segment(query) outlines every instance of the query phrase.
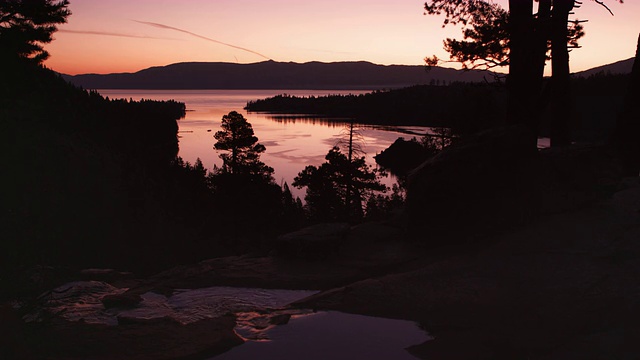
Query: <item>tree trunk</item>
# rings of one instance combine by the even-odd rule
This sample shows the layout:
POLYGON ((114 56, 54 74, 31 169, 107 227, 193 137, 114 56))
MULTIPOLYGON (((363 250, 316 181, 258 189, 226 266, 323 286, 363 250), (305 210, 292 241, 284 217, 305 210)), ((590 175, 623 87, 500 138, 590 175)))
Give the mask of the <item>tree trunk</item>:
POLYGON ((529 130, 530 134, 528 142, 534 150, 537 146, 538 123, 535 114, 534 102, 539 91, 536 87, 536 67, 534 66, 536 49, 533 45, 535 38, 533 12, 533 0, 509 0, 510 51, 510 59, 509 74, 507 78, 508 95, 507 120, 508 124, 524 124, 529 130))
POLYGON ((571 115, 571 96, 570 81, 569 52, 567 47, 568 39, 568 17, 574 5, 574 0, 554 0, 553 4, 551 30, 552 69, 551 130, 551 147, 571 145, 570 123, 571 115))
POLYGON ((352 120, 349 126, 349 132, 348 155, 348 170, 346 182, 346 192, 345 207, 347 220, 351 220, 352 203, 353 189, 353 184, 352 186, 353 178, 353 141, 354 121, 352 120))
POLYGON ((535 25, 535 42, 536 52, 535 56, 536 76, 539 80, 539 89, 542 89, 542 80, 544 77, 544 70, 546 62, 547 44, 550 36, 551 28, 551 10, 552 0, 539 0, 538 5, 538 10, 535 25))
POLYGON ((547 53, 548 43, 550 39, 551 31, 551 16, 552 0, 538 0, 538 10, 535 22, 535 65, 536 69, 535 72, 536 79, 535 88, 538 92, 535 98, 536 110, 535 115, 539 125, 544 109, 548 103, 548 97, 543 85, 545 67, 547 59, 547 53))

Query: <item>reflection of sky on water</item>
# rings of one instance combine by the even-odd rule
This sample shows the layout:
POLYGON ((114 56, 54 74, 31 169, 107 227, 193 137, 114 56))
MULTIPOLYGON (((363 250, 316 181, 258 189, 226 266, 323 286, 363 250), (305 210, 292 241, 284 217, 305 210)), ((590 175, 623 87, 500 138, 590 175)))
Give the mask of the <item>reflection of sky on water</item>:
MULTIPOLYGON (((164 100, 172 99, 185 103, 188 111, 185 118, 179 121, 180 131, 180 157, 192 163, 199 157, 207 169, 212 169, 214 164, 220 165, 221 161, 213 147, 215 140, 212 136, 219 130, 222 116, 232 111, 237 111, 243 114, 252 125, 256 135, 267 149, 261 159, 276 170, 274 176, 278 184, 285 181, 291 184, 295 176, 307 165, 318 165, 322 163, 326 154, 339 140, 346 123, 329 122, 325 119, 307 116, 300 118, 261 113, 247 113, 243 108, 249 100, 254 100, 285 93, 299 96, 354 93, 358 94, 366 91, 259 90, 100 90, 101 94, 114 98, 164 100)), ((368 163, 375 166, 373 156, 385 149, 399 137, 409 138, 424 133, 426 129, 414 126, 401 127, 363 126, 359 129, 363 139, 360 145, 366 153, 368 163)), ((304 192, 293 189, 295 195, 302 197, 304 192)), ((388 179, 384 182, 391 185, 394 180, 388 179)))
POLYGON ((408 352, 406 348, 434 339, 411 321, 388 319, 343 313, 331 311, 308 314, 292 318, 288 324, 274 327, 267 330, 269 341, 249 341, 210 360, 243 359, 278 359, 282 360, 297 359, 315 360, 338 359, 417 359, 408 352))

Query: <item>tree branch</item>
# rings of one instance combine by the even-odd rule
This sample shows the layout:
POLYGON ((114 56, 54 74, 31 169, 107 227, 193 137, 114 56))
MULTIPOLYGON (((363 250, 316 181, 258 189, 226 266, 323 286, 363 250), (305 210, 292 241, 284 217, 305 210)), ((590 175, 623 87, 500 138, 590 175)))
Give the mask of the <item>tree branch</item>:
POLYGON ((614 14, 610 8, 605 4, 604 3, 603 1, 599 0, 594 0, 595 2, 603 7, 613 16, 614 16, 614 14))

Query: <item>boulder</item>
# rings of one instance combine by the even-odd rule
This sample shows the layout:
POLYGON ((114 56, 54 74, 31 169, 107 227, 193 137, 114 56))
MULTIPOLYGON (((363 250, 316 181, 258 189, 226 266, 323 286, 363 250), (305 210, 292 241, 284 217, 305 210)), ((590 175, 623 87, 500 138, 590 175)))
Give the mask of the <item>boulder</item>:
POLYGON ((413 237, 431 246, 438 246, 459 242, 466 242, 520 225, 539 215, 574 209, 615 191, 621 176, 620 167, 607 147, 592 145, 580 145, 536 151, 529 146, 527 129, 516 126, 489 130, 467 139, 448 148, 426 161, 410 174, 408 183, 407 202, 408 228, 413 237))
POLYGON ((494 195, 516 185, 522 176, 518 176, 524 164, 537 156, 536 152, 527 145, 529 133, 524 127, 505 127, 486 131, 459 142, 447 148, 423 163, 409 174, 407 196, 408 227, 413 234, 422 237, 430 235, 440 235, 459 231, 474 232, 476 226, 482 226, 482 219, 486 217, 488 207, 495 205, 494 195))
POLYGON ((137 306, 143 299, 139 294, 131 292, 125 292, 121 294, 112 294, 104 296, 101 300, 103 304, 106 309, 115 308, 129 308, 137 306))
POLYGON ((275 247, 279 255, 287 257, 291 257, 311 259, 323 259, 338 251, 341 244, 348 234, 350 227, 348 223, 323 223, 304 228, 294 232, 279 236, 276 241, 275 247))
POLYGON ((434 153, 428 150, 414 139, 408 141, 401 137, 379 154, 374 156, 376 163, 384 168, 388 169, 393 173, 399 175, 405 175, 411 170, 418 166, 434 153))

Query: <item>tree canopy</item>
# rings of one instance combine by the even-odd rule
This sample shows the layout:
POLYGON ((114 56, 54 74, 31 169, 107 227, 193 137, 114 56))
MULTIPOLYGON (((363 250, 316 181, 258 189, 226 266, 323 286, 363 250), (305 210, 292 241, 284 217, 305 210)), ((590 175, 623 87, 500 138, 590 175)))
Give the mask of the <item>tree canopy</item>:
POLYGON ((56 25, 65 23, 71 12, 68 8, 69 2, 65 0, 1 0, 0 5, 0 47, 5 56, 10 55, 31 59, 40 63, 49 57, 49 53, 42 46, 54 40, 52 36, 57 29, 56 25))
POLYGON ((231 174, 257 176, 262 178, 271 180, 274 170, 260 161, 260 156, 266 149, 263 144, 258 143, 258 139, 254 134, 251 124, 245 119, 243 115, 235 111, 233 111, 228 114, 223 116, 221 127, 223 129, 215 133, 214 137, 217 141, 213 147, 217 150, 227 151, 219 156, 223 161, 222 168, 215 170, 219 172, 231 174))
MULTIPOLYGON (((569 118, 571 114, 569 76, 569 47, 578 47, 578 39, 584 35, 582 21, 568 19, 574 10, 580 7, 581 2, 573 0, 510 0, 508 12, 490 0, 430 0, 425 3, 425 13, 431 15, 445 15, 444 24, 462 24, 464 40, 445 39, 445 47, 452 60, 462 63, 465 68, 490 68, 509 65, 507 85, 509 93, 506 121, 511 124, 524 124, 530 131, 530 146, 535 147, 540 125, 541 115, 548 99, 551 109, 551 146, 570 144, 569 118), (549 91, 545 91, 543 85, 544 68, 547 59, 552 59, 552 79, 549 91)), ((440 60, 434 56, 425 58, 428 65, 436 65, 440 60)), ((592 0, 608 9, 601 0, 592 0)))
POLYGON ((307 211, 312 219, 323 221, 360 219, 363 215, 363 205, 373 191, 383 191, 387 188, 379 182, 376 172, 371 170, 366 163, 365 157, 356 157, 350 161, 346 154, 342 153, 338 147, 334 147, 325 155, 326 162, 318 166, 309 165, 295 177, 293 184, 297 188, 307 187, 305 198, 307 211))

